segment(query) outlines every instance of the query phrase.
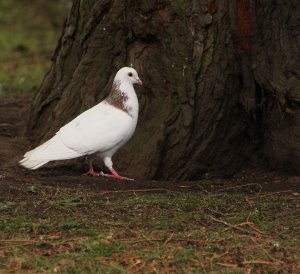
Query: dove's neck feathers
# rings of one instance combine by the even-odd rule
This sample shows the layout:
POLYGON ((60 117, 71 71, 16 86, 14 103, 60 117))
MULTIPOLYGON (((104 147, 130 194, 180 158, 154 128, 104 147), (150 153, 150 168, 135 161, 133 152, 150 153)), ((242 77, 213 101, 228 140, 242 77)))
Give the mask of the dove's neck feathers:
POLYGON ((136 119, 138 118, 138 100, 133 85, 130 83, 121 81, 117 79, 115 79, 113 83, 111 91, 107 98, 105 100, 107 103, 125 112, 133 118, 136 119))

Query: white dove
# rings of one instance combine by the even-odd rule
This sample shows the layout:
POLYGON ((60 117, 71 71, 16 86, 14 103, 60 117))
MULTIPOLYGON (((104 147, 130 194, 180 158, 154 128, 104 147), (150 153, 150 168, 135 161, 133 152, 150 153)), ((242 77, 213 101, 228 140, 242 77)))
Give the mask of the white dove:
POLYGON ((113 167, 112 158, 115 152, 131 138, 135 130, 138 118, 138 109, 139 111, 138 99, 134 89, 133 84, 142 84, 135 69, 127 67, 123 67, 117 73, 114 79, 111 91, 107 98, 95 106, 81 114, 64 126, 56 133, 54 137, 24 155, 24 159, 20 161, 20 164, 29 169, 36 169, 44 165, 50 161, 70 159, 95 154, 101 157, 106 167, 110 170, 111 174, 98 173, 94 171, 91 160, 89 160, 89 170, 86 175, 98 176, 99 174, 118 179, 130 179, 119 175, 113 167))

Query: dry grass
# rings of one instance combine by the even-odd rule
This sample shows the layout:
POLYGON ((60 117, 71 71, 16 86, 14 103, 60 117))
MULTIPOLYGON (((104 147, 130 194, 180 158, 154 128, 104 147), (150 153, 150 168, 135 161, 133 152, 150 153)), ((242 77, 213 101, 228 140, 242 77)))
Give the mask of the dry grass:
POLYGON ((264 272, 299 273, 299 258, 300 234, 297 228, 300 224, 299 219, 299 197, 291 191, 268 193, 254 191, 248 192, 225 192, 217 187, 213 190, 204 186, 202 191, 197 192, 168 190, 160 191, 150 189, 142 191, 95 191, 84 187, 68 188, 38 185, 34 186, 18 186, 18 191, 24 194, 17 199, 11 197, 0 204, 1 222, 0 242, 1 266, 2 270, 47 273, 59 272, 74 273, 189 273, 241 273, 264 272))

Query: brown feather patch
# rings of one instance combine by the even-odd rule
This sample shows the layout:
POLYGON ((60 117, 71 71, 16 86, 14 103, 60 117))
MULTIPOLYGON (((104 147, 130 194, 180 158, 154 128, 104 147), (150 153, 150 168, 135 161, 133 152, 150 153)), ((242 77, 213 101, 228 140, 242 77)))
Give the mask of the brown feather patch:
POLYGON ((112 87, 110 94, 108 96, 105 100, 107 103, 125 112, 131 116, 131 115, 129 112, 131 111, 131 107, 128 107, 128 105, 126 103, 128 99, 128 95, 124 92, 120 90, 120 81, 114 81, 112 87))

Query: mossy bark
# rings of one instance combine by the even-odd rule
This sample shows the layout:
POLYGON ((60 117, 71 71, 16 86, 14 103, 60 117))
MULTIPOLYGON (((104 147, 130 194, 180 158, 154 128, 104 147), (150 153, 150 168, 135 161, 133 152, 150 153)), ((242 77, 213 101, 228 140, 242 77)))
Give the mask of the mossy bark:
POLYGON ((299 58, 299 19, 296 1, 285 1, 281 4, 266 0, 256 1, 244 0, 222 1, 168 1, 90 0, 86 1, 74 0, 72 9, 64 27, 63 33, 53 56, 53 64, 33 102, 28 130, 34 142, 39 142, 48 138, 64 124, 86 109, 101 101, 109 93, 114 75, 120 67, 133 65, 137 70, 145 86, 136 89, 140 102, 140 118, 135 136, 115 157, 115 164, 127 174, 137 177, 161 179, 197 179, 205 172, 213 172, 219 175, 232 175, 254 159, 267 159, 270 166, 286 168, 295 173, 300 172, 300 158, 299 129, 300 125, 299 58))

